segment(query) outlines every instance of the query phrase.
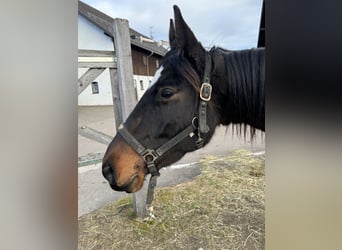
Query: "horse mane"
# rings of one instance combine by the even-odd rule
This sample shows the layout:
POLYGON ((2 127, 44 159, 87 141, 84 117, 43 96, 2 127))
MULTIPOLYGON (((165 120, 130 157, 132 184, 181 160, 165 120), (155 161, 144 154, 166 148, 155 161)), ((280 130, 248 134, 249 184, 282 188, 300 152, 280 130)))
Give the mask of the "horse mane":
POLYGON ((227 123, 233 122, 240 131, 243 128, 245 136, 247 124, 250 125, 250 132, 252 137, 254 137, 256 128, 257 129, 265 130, 265 124, 264 85, 265 74, 264 65, 264 49, 254 49, 235 51, 231 51, 215 47, 210 50, 210 54, 218 54, 223 56, 224 60, 224 70, 225 78, 218 84, 222 85, 218 87, 224 89, 226 99, 221 102, 221 108, 225 110, 223 112, 224 116, 222 120, 227 119, 227 123))

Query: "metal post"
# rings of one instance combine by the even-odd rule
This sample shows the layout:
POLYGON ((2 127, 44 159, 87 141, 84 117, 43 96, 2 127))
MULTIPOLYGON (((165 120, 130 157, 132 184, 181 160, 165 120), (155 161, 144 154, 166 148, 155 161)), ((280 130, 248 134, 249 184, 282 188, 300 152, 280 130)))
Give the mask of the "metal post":
POLYGON ((148 214, 148 212, 146 208, 146 201, 147 195, 148 185, 147 181, 144 181, 144 184, 142 188, 138 192, 134 193, 133 194, 133 206, 136 213, 138 217, 142 217, 143 218, 147 216, 148 214))

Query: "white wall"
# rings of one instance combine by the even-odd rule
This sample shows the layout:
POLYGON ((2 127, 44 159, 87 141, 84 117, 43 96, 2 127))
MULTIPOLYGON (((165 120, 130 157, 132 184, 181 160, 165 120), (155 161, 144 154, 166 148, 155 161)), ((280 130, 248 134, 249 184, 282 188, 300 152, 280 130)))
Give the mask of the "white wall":
POLYGON ((152 81, 153 77, 149 76, 151 77, 140 75, 135 75, 133 76, 134 80, 134 87, 135 87, 138 99, 139 100, 145 92, 148 87, 150 86, 150 82, 152 81), (141 83, 139 82, 142 81, 141 83))
MULTIPOLYGON (((94 81, 98 82, 98 86, 99 92, 98 94, 93 94, 91 84, 78 96, 78 105, 85 106, 107 105, 111 105, 113 104, 112 97, 112 93, 111 89, 110 80, 109 70, 107 67, 94 81)), ((79 77, 88 69, 84 68, 81 68, 78 72, 78 77, 79 77)))
MULTIPOLYGON (((109 70, 110 69, 106 69, 99 77, 97 77, 95 81, 99 83, 98 84, 99 94, 93 94, 91 86, 90 84, 79 96, 78 101, 78 105, 83 106, 109 105, 112 105, 112 94, 110 81, 106 79, 110 79, 109 70)), ((134 86, 136 90, 136 96, 139 100, 148 88, 150 85, 150 81, 152 81, 153 77, 149 77, 141 75, 134 75, 134 86), (142 81, 142 84, 139 82, 142 81)), ((78 78, 88 69, 83 68, 79 69, 79 73, 78 78)))
POLYGON ((104 34, 104 31, 82 16, 78 14, 78 48, 81 49, 89 49, 104 50, 108 50, 112 51, 114 50, 114 46, 112 40, 112 38, 104 34))

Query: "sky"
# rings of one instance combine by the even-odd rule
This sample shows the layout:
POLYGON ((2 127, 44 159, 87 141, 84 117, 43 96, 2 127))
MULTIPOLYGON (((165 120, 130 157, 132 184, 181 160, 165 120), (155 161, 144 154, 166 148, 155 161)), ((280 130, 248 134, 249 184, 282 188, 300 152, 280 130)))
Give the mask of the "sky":
POLYGON ((163 0, 82 0, 87 4, 114 18, 123 18, 128 20, 131 28, 147 36, 152 35, 154 40, 158 41, 163 40, 168 41, 169 20, 173 17, 173 7, 174 3, 180 7, 183 17, 198 39, 206 49, 214 46, 218 46, 227 49, 236 50, 253 48, 257 46, 257 43, 261 13, 262 0, 163 0))

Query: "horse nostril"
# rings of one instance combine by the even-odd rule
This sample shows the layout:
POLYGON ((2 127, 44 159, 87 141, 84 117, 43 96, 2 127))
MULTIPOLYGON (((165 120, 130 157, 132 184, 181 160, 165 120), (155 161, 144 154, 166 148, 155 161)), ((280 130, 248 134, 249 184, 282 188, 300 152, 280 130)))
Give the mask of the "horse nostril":
POLYGON ((115 178, 116 180, 115 176, 115 172, 109 163, 104 165, 103 165, 102 169, 102 173, 105 178, 107 179, 110 184, 114 184, 116 183, 115 178))

